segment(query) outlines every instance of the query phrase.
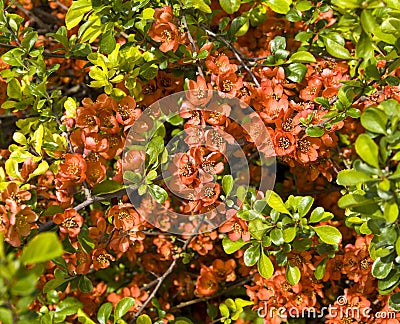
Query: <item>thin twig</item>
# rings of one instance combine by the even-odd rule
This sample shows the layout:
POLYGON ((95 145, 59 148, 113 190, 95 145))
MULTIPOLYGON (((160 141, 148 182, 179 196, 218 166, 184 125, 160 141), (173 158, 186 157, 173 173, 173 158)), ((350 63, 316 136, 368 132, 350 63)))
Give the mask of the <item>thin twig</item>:
POLYGON ((231 50, 244 69, 247 71, 252 78, 254 83, 256 87, 260 87, 260 84, 253 72, 251 70, 243 60, 242 55, 241 57, 241 52, 237 50, 234 46, 225 39, 216 34, 203 25, 200 25, 203 29, 209 36, 222 42, 231 49, 231 50))
POLYGON ((216 294, 211 296, 203 297, 196 299, 183 302, 177 305, 172 307, 169 311, 173 311, 182 308, 195 304, 202 302, 204 302, 215 298, 225 294, 237 288, 242 286, 247 283, 251 281, 251 276, 249 276, 244 279, 230 286, 216 294))
MULTIPOLYGON (((157 283, 155 287, 147 299, 142 305, 138 311, 135 314, 133 318, 130 322, 130 324, 134 324, 139 316, 147 306, 150 302, 153 299, 160 288, 164 281, 173 271, 178 262, 179 258, 175 258, 172 262, 164 274, 160 277, 156 279, 157 283)), ((204 218, 202 218, 194 230, 191 235, 185 242, 182 248, 182 251, 185 251, 189 245, 193 237, 195 237, 198 233, 203 222, 204 218)))
MULTIPOLYGON (((73 207, 77 212, 90 205, 94 203, 103 201, 108 200, 112 198, 119 198, 125 195, 126 193, 126 189, 122 189, 118 191, 113 193, 112 193, 99 196, 92 196, 88 199, 74 207, 73 207)), ((38 231, 39 233, 49 231, 56 224, 51 220, 39 226, 39 230, 38 231)), ((136 190, 136 187, 132 187, 131 190, 136 190)))
POLYGON ((194 53, 196 58, 196 62, 198 70, 199 75, 203 77, 204 79, 204 73, 203 73, 200 60, 197 57, 197 51, 196 44, 191 34, 188 26, 186 17, 185 10, 182 10, 182 21, 184 25, 186 31, 190 42, 192 46, 193 52, 194 53))

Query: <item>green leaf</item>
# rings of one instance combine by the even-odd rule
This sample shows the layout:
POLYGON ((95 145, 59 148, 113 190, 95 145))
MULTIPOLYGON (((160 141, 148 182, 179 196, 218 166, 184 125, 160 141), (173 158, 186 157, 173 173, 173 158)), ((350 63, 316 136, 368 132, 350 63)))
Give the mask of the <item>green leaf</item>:
POLYGON ((359 135, 356 141, 355 146, 357 154, 361 157, 361 159, 370 165, 375 167, 380 170, 379 160, 378 159, 379 149, 377 144, 366 134, 362 134, 360 135, 359 135))
POLYGON ((355 9, 360 7, 361 5, 361 1, 357 0, 333 0, 332 3, 333 5, 343 9, 355 9))
POLYGON ((260 4, 260 5, 257 6, 251 9, 250 14, 250 20, 251 26, 255 27, 266 21, 266 20, 268 17, 268 15, 266 7, 260 4))
POLYGON ((364 128, 373 133, 386 134, 386 125, 388 118, 385 113, 381 110, 377 108, 373 107, 367 107, 361 116, 361 123, 364 128))
POLYGON ((349 170, 343 170, 339 172, 337 179, 337 183, 340 185, 347 186, 351 186, 356 185, 360 183, 365 183, 365 182, 373 180, 370 176, 365 173, 354 170, 355 169, 351 169, 349 170))
POLYGON ((285 50, 286 46, 286 38, 281 36, 277 36, 271 41, 270 45, 272 54, 273 53, 274 54, 279 50, 285 50))
POLYGON ((195 8, 203 12, 208 13, 212 13, 212 11, 208 4, 206 4, 204 0, 184 0, 183 2, 185 6, 185 8, 195 8))
POLYGON ((63 248, 61 243, 60 243, 56 234, 52 232, 48 232, 44 233, 40 233, 31 240, 28 243, 24 248, 20 260, 25 265, 35 263, 45 262, 51 259, 61 256, 63 253, 63 248))
POLYGON ((0 307, 0 322, 4 324, 13 324, 13 314, 11 310, 7 308, 3 307, 0 307))
POLYGON ((316 267, 315 274, 314 272, 315 277, 317 280, 321 280, 324 276, 325 271, 328 259, 329 258, 324 258, 316 267))
POLYGON ((296 8, 301 11, 306 11, 312 8, 313 8, 313 6, 309 1, 305 0, 301 0, 297 2, 296 3, 296 8))
POLYGON ((301 277, 301 273, 298 267, 294 265, 292 265, 291 266, 290 261, 287 266, 286 273, 286 278, 289 284, 294 285, 295 285, 300 281, 301 277))
POLYGON ((77 316, 78 314, 78 319, 79 323, 86 324, 97 324, 93 321, 92 321, 88 315, 80 309, 78 309, 77 316))
POLYGON ((304 196, 306 197, 302 197, 298 204, 298 210, 300 217, 304 217, 310 210, 313 204, 314 200, 315 199, 310 196, 304 196))
POLYGON ((317 234, 321 241, 327 244, 339 244, 341 240, 342 237, 340 231, 336 228, 332 226, 327 225, 323 225, 325 226, 313 227, 313 228, 317 234))
POLYGON ((259 243, 255 243, 244 252, 244 262, 246 266, 252 266, 256 264, 260 257, 260 245, 259 243))
POLYGON ((289 10, 289 11, 286 15, 286 19, 291 22, 297 22, 301 20, 302 20, 302 12, 299 10, 293 8, 289 10))
POLYGON ((147 62, 140 67, 140 76, 141 76, 147 80, 149 80, 153 79, 157 76, 158 72, 158 67, 156 64, 149 62, 147 62))
POLYGON ((285 214, 292 215, 286 207, 279 195, 273 191, 269 190, 266 194, 267 200, 268 205, 275 210, 285 214))
POLYGON ((392 262, 388 263, 386 263, 382 262, 381 258, 379 256, 375 261, 372 266, 372 270, 371 272, 374 277, 378 279, 383 279, 387 277, 392 268, 392 262))
POLYGON ((264 0, 263 2, 269 6, 271 10, 277 13, 282 14, 286 14, 288 13, 290 9, 290 4, 291 6, 292 2, 291 0, 264 0))
POLYGON ((239 17, 234 18, 229 29, 229 33, 230 37, 232 37, 238 33, 242 27, 246 25, 248 23, 248 19, 246 17, 242 16, 237 16, 239 17))
POLYGON ((224 175, 223 179, 222 180, 222 187, 224 192, 227 198, 229 195, 233 188, 233 183, 234 183, 232 175, 224 175))
POLYGON ((43 288, 43 292, 46 293, 52 290, 56 289, 66 283, 74 279, 74 277, 70 277, 67 273, 59 269, 56 269, 54 272, 55 278, 47 282, 43 288))
POLYGON ((159 186, 154 184, 148 186, 150 194, 157 202, 161 204, 165 202, 166 201, 168 197, 168 192, 167 194, 166 190, 159 186))
POLYGON ((344 59, 350 59, 352 58, 349 51, 342 45, 334 41, 333 39, 329 38, 325 38, 325 44, 327 52, 334 57, 344 59))
POLYGON ((296 235, 296 227, 290 227, 285 229, 284 229, 282 233, 283 234, 283 238, 286 243, 290 243, 291 242, 295 239, 296 235))
POLYGON ((232 14, 239 10, 241 3, 241 1, 239 0, 219 0, 220 5, 224 11, 228 14, 232 14))
POLYGON ((151 318, 148 315, 144 314, 142 315, 141 315, 137 318, 136 323, 137 324, 152 324, 151 318))
POLYGON ((371 205, 375 203, 374 200, 366 198, 365 196, 357 194, 347 194, 339 199, 338 204, 339 207, 344 209, 358 206, 362 206, 371 205))
POLYGON ((400 292, 397 292, 392 295, 389 300, 389 305, 393 310, 398 311, 400 310, 400 292))
POLYGON ((294 82, 301 83, 305 76, 307 71, 307 67, 303 64, 299 63, 293 63, 289 65, 287 69, 287 75, 286 75, 288 79, 294 82))
POLYGON ((60 302, 56 309, 57 313, 57 315, 65 316, 69 316, 77 314, 78 310, 82 308, 83 304, 75 298, 73 297, 68 297, 66 298, 60 302))
POLYGON ((235 302, 234 300, 237 309, 244 308, 244 307, 254 305, 254 302, 249 300, 245 300, 241 298, 235 298, 235 302))
POLYGON ((33 172, 29 174, 28 180, 32 179, 33 177, 41 175, 45 173, 49 168, 48 162, 43 160, 33 172))
POLYGON ((257 264, 258 268, 258 271, 262 277, 267 279, 271 277, 273 275, 274 271, 274 267, 272 263, 272 262, 266 254, 262 251, 261 254, 260 258, 257 264))
POLYGON ((323 136, 325 132, 323 127, 315 126, 310 126, 306 128, 306 134, 311 137, 319 137, 323 136))
POLYGON ((245 245, 251 242, 245 242, 241 239, 240 239, 236 241, 231 241, 227 236, 223 238, 222 245, 225 252, 225 253, 230 254, 231 254, 237 251, 245 245))
POLYGON ((7 87, 7 95, 9 98, 18 99, 22 99, 22 90, 21 86, 19 82, 16 78, 13 78, 8 82, 7 87))
POLYGON ((281 229, 275 228, 271 231, 270 236, 270 237, 272 241, 275 245, 280 245, 284 244, 283 233, 281 229))
POLYGON ((253 219, 255 220, 251 220, 248 225, 248 229, 252 237, 258 240, 260 240, 263 238, 264 234, 269 227, 270 229, 270 226, 269 226, 259 219, 253 219))
POLYGON ((85 276, 84 275, 79 278, 78 285, 79 290, 84 293, 88 293, 92 291, 93 289, 93 285, 91 280, 85 276))
POLYGON ((230 312, 228 306, 222 303, 222 304, 219 305, 219 309, 222 316, 226 318, 229 318, 230 316, 230 312))
POLYGON ((371 38, 370 37, 367 33, 363 32, 362 32, 356 47, 356 57, 364 59, 364 61, 368 61, 374 55, 374 51, 371 38))
POLYGON ((118 302, 115 308, 114 315, 114 323, 115 323, 125 315, 134 304, 135 302, 134 298, 130 297, 125 297, 118 302))
POLYGON ((116 40, 114 36, 113 31, 112 29, 108 29, 101 37, 100 40, 100 45, 99 50, 104 53, 107 54, 111 54, 114 49, 115 49, 116 45, 116 40))
POLYGON ((384 216, 386 220, 390 223, 394 223, 397 219, 399 215, 399 208, 396 202, 385 202, 384 209, 384 216))
POLYGON ((109 319, 113 308, 111 303, 109 302, 102 304, 99 309, 97 315, 97 320, 98 320, 100 324, 107 324, 108 319, 109 319))
POLYGON ((389 293, 398 286, 398 285, 400 281, 400 271, 399 273, 397 269, 392 269, 387 277, 378 281, 378 285, 379 293, 383 295, 387 295, 389 293))
POLYGON ((32 145, 36 152, 41 155, 41 151, 43 142, 44 130, 43 124, 40 124, 38 128, 34 133, 32 139, 32 145))
POLYGON ((22 49, 20 48, 14 48, 3 54, 2 58, 4 62, 8 64, 13 66, 24 67, 24 64, 21 57, 24 53, 22 49))
POLYGON ((333 218, 334 216, 332 213, 324 211, 324 208, 320 207, 316 207, 311 214, 310 218, 310 222, 313 223, 321 222, 322 221, 326 221, 333 218))
POLYGON ((144 19, 148 20, 153 19, 155 11, 153 8, 145 8, 142 13, 141 17, 144 19))
POLYGON ((294 53, 287 62, 288 63, 293 63, 291 62, 300 63, 307 63, 316 62, 316 60, 314 56, 310 53, 305 51, 299 51, 295 53, 294 53))
POLYGON ((113 180, 104 180, 95 186, 92 191, 92 194, 97 196, 117 192, 125 188, 125 186, 113 180))
POLYGON ((73 1, 72 4, 67 13, 65 19, 66 26, 68 30, 70 30, 79 24, 83 18, 85 14, 91 10, 92 8, 92 2, 89 0, 79 0, 77 1, 73 1))
POLYGON ((27 33, 24 37, 21 42, 22 46, 26 48, 29 51, 33 48, 35 44, 38 39, 38 33, 34 31, 27 33))

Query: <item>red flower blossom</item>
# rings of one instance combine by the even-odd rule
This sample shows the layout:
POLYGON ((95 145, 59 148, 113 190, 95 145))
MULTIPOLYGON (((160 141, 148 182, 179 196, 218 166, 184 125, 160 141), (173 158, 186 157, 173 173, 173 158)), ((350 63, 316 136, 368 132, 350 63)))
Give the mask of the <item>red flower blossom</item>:
POLYGON ((297 140, 297 157, 300 162, 305 163, 316 161, 318 157, 318 149, 320 148, 321 144, 321 140, 318 138, 308 137, 306 136, 301 139, 297 140))
POLYGON ((91 256, 93 264, 94 269, 97 270, 108 268, 110 266, 110 262, 115 260, 116 259, 103 248, 97 248, 92 251, 91 256))
POLYGON ((200 273, 200 275, 197 280, 196 285, 196 293, 197 293, 202 296, 210 296, 214 294, 218 291, 218 280, 212 271, 212 270, 204 266, 202 266, 200 273))
POLYGON ((211 84, 207 84, 205 79, 201 76, 197 76, 197 81, 191 80, 188 81, 188 90, 190 90, 186 92, 186 96, 189 101, 195 106, 203 106, 207 104, 211 99, 213 95, 213 89, 211 84))
POLYGON ((118 229, 123 229, 121 230, 127 231, 131 230, 135 226, 139 224, 140 224, 140 218, 138 213, 134 210, 132 205, 130 204, 125 204, 121 205, 116 205, 111 208, 108 215, 113 217, 113 222, 114 226, 118 229))
POLYGON ((113 105, 113 108, 116 113, 116 120, 121 124, 125 126, 129 126, 133 124, 140 116, 142 112, 141 110, 136 108, 136 102, 132 97, 128 96, 126 96, 119 102, 113 105))
POLYGON ((82 155, 78 154, 69 154, 69 153, 65 155, 65 161, 60 164, 59 172, 58 172, 57 176, 61 178, 61 184, 60 189, 63 189, 70 185, 75 185, 83 182, 86 177, 85 173, 87 169, 86 163, 82 155))
POLYGON ((5 190, 1 193, 1 197, 2 199, 10 209, 13 213, 17 212, 19 208, 18 207, 22 205, 25 201, 27 201, 31 199, 31 193, 28 191, 24 190, 20 190, 19 186, 15 183, 13 182, 9 182, 5 190))
POLYGON ((156 21, 151 27, 148 34, 154 41, 162 43, 160 47, 159 46, 160 51, 164 52, 173 51, 175 52, 178 48, 180 39, 178 29, 173 23, 169 22, 156 21))
POLYGON ((227 233, 228 236, 231 241, 236 241, 242 238, 245 242, 249 241, 251 237, 249 232, 248 229, 247 223, 243 220, 237 217, 236 215, 237 211, 233 209, 231 209, 226 212, 226 217, 229 219, 221 225, 219 229, 220 233, 227 233))
POLYGON ((54 223, 60 225, 60 232, 62 233, 66 233, 71 237, 75 237, 79 234, 84 221, 83 217, 74 209, 73 208, 69 208, 65 210, 63 214, 59 213, 55 214, 53 218, 54 223))
POLYGON ((290 133, 283 132, 278 130, 275 134, 274 139, 274 146, 276 154, 279 156, 289 155, 291 153, 296 149, 296 140, 294 136, 290 133))
POLYGON ((309 79, 308 84, 305 88, 300 91, 300 93, 299 97, 304 100, 312 101, 317 97, 318 97, 322 86, 322 82, 319 78, 314 78, 310 80, 309 79))

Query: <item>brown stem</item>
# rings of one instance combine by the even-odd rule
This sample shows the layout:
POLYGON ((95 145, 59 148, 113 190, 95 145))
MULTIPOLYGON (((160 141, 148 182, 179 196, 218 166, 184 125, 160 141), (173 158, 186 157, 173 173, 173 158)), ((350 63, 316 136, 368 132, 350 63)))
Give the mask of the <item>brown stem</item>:
MULTIPOLYGON (((178 262, 179 258, 175 258, 172 262, 165 273, 163 275, 156 279, 157 283, 155 287, 147 299, 136 313, 133 318, 130 322, 130 324, 135 324, 136 320, 154 297, 160 288, 164 281, 173 271, 178 262)), ((182 248, 182 251, 185 251, 189 245, 193 237, 195 237, 198 233, 203 222, 204 218, 202 219, 201 219, 196 227, 190 236, 185 242, 182 248)))
POLYGON ((203 73, 200 60, 197 57, 197 51, 196 44, 191 34, 188 26, 186 17, 185 10, 182 10, 182 21, 184 25, 186 31, 190 42, 192 46, 193 52, 195 54, 196 58, 196 62, 198 70, 199 75, 203 77, 204 79, 204 73, 203 73))
POLYGON ((230 286, 216 294, 212 296, 204 297, 188 301, 182 302, 181 303, 177 305, 172 307, 169 311, 173 311, 182 308, 202 302, 204 302, 214 298, 218 297, 227 293, 237 288, 242 286, 247 283, 251 281, 251 276, 250 276, 230 286))
POLYGON ((241 52, 239 51, 230 43, 224 38, 216 34, 203 25, 201 25, 201 26, 206 33, 211 37, 220 41, 230 48, 233 53, 242 66, 249 74, 251 76, 256 87, 260 87, 260 84, 253 72, 247 65, 244 61, 241 55, 241 52))

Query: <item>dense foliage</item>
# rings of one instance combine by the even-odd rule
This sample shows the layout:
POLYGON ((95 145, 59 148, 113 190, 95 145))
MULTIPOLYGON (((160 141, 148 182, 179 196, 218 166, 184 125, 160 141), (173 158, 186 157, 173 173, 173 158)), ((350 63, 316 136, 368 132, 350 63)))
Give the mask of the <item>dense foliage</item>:
POLYGON ((0 323, 282 323, 400 323, 400 237, 399 212, 400 190, 400 2, 396 0, 76 0, 0 0, 0 193, 0 323), (229 153, 246 164, 234 175, 229 153), (177 98, 178 114, 172 113, 166 98, 177 98), (169 143, 179 135, 189 148, 169 143), (264 186, 265 171, 275 186, 264 186), (191 193, 179 198, 172 188, 191 193), (230 145, 236 145, 236 151, 228 153, 230 145))

